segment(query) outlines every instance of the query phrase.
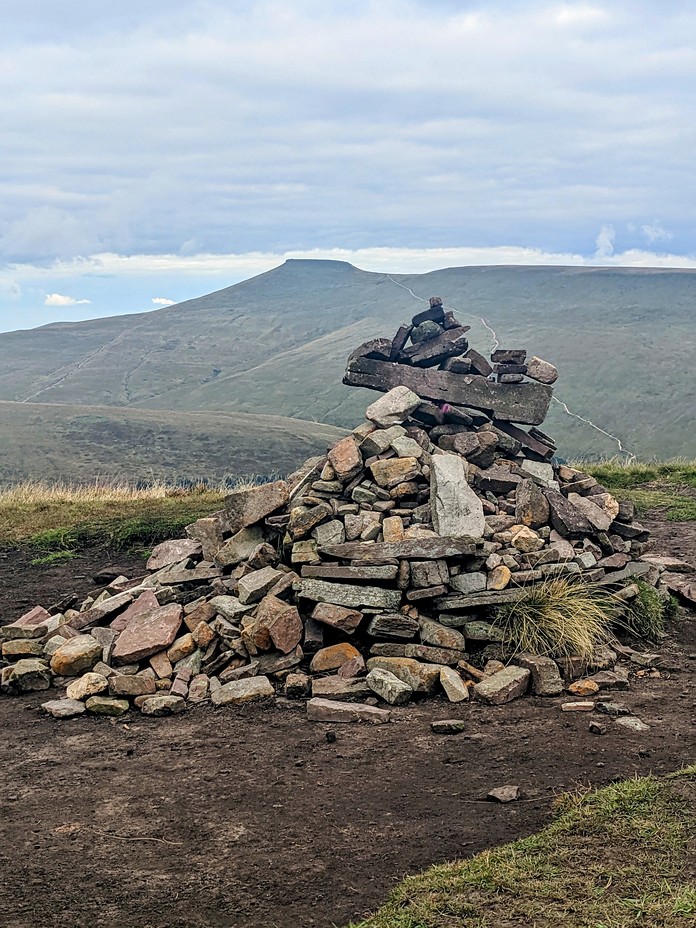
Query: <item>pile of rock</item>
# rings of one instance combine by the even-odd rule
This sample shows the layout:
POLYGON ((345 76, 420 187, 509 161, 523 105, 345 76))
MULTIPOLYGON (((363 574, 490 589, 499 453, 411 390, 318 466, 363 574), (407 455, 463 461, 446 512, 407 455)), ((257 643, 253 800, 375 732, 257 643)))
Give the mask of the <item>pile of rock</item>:
MULTIPOLYGON (((1 690, 11 694, 66 684, 66 697, 45 704, 56 717, 90 712, 117 716, 135 707, 152 716, 180 711, 189 703, 233 704, 282 694, 310 698, 307 712, 314 719, 385 721, 389 715, 372 701, 398 705, 418 695, 442 692, 455 703, 473 696, 492 703, 504 702, 527 691, 553 695, 588 668, 570 660, 561 668, 548 658, 519 654, 508 667, 501 632, 494 623, 495 608, 524 598, 530 586, 555 576, 608 585, 626 599, 636 594, 635 577, 658 583, 661 566, 643 556, 648 535, 629 503, 618 503, 595 479, 570 467, 552 463, 553 441, 536 428, 527 431, 512 423, 541 425, 550 400, 556 368, 519 350, 495 351, 492 366, 466 343, 464 328, 436 300, 392 341, 381 340, 364 345, 350 357, 345 381, 385 391, 366 411, 366 420, 334 445, 323 459, 311 459, 291 478, 231 492, 224 509, 187 527, 188 538, 157 546, 141 578, 116 577, 96 599, 64 601, 47 610, 39 607, 3 629, 1 690)), ((595 670, 609 671, 618 655, 605 649, 595 657, 595 670)))

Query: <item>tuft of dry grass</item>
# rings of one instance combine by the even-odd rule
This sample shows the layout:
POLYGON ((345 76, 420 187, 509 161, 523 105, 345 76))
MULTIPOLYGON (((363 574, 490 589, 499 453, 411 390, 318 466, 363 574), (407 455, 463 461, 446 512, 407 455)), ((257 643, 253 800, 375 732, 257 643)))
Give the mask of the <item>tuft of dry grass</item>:
POLYGON ((521 600, 501 606, 496 612, 496 623, 502 630, 505 644, 516 653, 525 651, 558 659, 575 656, 588 660, 599 645, 605 643, 612 637, 611 626, 617 612, 616 600, 605 590, 560 577, 530 586, 521 600))

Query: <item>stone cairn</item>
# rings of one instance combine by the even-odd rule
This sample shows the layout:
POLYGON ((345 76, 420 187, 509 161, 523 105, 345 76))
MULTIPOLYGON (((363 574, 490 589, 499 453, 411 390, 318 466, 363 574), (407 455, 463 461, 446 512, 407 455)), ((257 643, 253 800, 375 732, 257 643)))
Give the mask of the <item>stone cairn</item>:
POLYGON ((148 715, 174 714, 195 703, 234 704, 275 696, 306 697, 310 720, 388 722, 386 704, 399 705, 418 695, 442 693, 453 703, 473 697, 496 705, 523 694, 559 695, 573 678, 599 670, 599 675, 571 693, 587 694, 628 679, 621 667, 610 672, 620 652, 603 648, 590 667, 569 659, 561 666, 545 656, 506 653, 494 609, 521 599, 535 583, 560 576, 607 586, 626 600, 637 594, 636 576, 657 584, 662 566, 643 552, 649 534, 634 518, 633 504, 616 501, 595 479, 571 467, 552 463, 555 443, 539 429, 549 408, 556 367, 519 349, 495 349, 490 361, 468 346, 465 327, 435 299, 391 340, 378 338, 361 346, 349 357, 344 383, 383 392, 366 410, 366 420, 332 447, 324 458, 312 458, 287 479, 233 491, 222 510, 189 526, 186 539, 164 542, 154 549, 144 577, 114 579, 100 594, 81 603, 73 596, 47 610, 40 606, 2 629, 2 691, 11 694, 66 685, 66 697, 48 701, 43 708, 58 718, 89 713, 118 716, 135 707, 148 715))

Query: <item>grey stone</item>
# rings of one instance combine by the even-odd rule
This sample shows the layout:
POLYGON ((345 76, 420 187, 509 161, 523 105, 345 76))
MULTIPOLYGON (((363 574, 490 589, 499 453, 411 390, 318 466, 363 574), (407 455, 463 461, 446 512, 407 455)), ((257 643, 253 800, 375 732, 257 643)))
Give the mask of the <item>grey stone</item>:
POLYGON ((238 592, 240 602, 244 605, 257 602, 263 598, 272 588, 279 579, 283 576, 281 572, 270 566, 268 566, 244 576, 238 583, 238 592))
POLYGON ((632 716, 625 716, 623 717, 616 718, 615 723, 629 730, 641 733, 650 730, 650 727, 639 719, 632 716))
POLYGON ((181 713, 186 711, 186 703, 185 699, 179 696, 169 694, 157 696, 150 696, 142 700, 140 704, 140 710, 142 714, 157 717, 181 713))
POLYGON ((487 582, 487 575, 482 572, 476 571, 474 572, 464 572, 449 578, 449 584, 452 589, 463 594, 468 594, 485 591, 487 582))
POLYGON ((416 635, 419 628, 418 621, 400 613, 383 613, 373 617, 366 629, 368 635, 375 638, 401 640, 412 640, 416 635))
POLYGON ((474 693, 479 699, 493 705, 503 704, 521 696, 526 692, 530 677, 530 671, 526 668, 514 666, 508 666, 473 686, 474 693))
POLYGON ((391 721, 391 711, 357 703, 341 702, 320 698, 311 698, 307 704, 307 716, 310 721, 314 721, 334 723, 365 722, 371 724, 383 724, 391 721))
POLYGON ((178 563, 189 558, 202 556, 202 546, 200 542, 190 539, 176 539, 162 542, 154 547, 146 565, 146 569, 152 571, 178 563))
POLYGON ((319 546, 323 546, 333 544, 339 544, 345 542, 345 529, 344 525, 341 521, 336 519, 324 523, 319 525, 312 530, 312 534, 319 546))
POLYGON ((516 785, 507 785, 490 790, 487 795, 487 799, 501 803, 507 803, 518 800, 520 797, 520 788, 516 785))
POLYGON ((263 542, 263 533, 260 526, 249 526, 241 529, 234 535, 220 546, 214 557, 214 561, 219 567, 235 566, 250 557, 258 545, 263 542))
POLYGON ((600 531, 607 531, 613 523, 613 517, 593 502, 591 498, 582 496, 576 493, 568 493, 568 502, 575 506, 587 519, 594 528, 600 531))
POLYGON ((364 678, 351 677, 347 678, 337 674, 313 679, 311 685, 312 696, 342 701, 356 701, 363 700, 371 695, 372 691, 364 678))
POLYGON ((274 695, 274 689, 267 676, 257 676, 249 678, 233 681, 222 686, 210 695, 214 705, 228 705, 239 704, 268 698, 274 695))
POLYGON ((421 642, 426 645, 430 645, 439 648, 464 651, 466 647, 465 636, 461 633, 440 623, 422 616, 418 621, 421 642))
POLYGON ((118 699, 105 696, 96 695, 89 697, 86 701, 85 706, 88 712, 95 714, 116 717, 120 716, 129 711, 130 707, 127 699, 118 699))
POLYGON ((378 696, 391 705, 402 705, 408 702, 413 696, 413 688, 389 671, 375 666, 368 672, 365 683, 378 696))
POLYGON ((474 538, 434 537, 422 537, 393 543, 366 544, 361 542, 350 542, 340 545, 327 546, 321 549, 321 553, 326 556, 352 560, 357 559, 367 562, 382 562, 394 559, 439 559, 476 554, 476 544, 474 538))
POLYGON ((326 602, 353 608, 364 606, 375 607, 393 610, 398 609, 401 603, 401 592, 372 586, 363 586, 341 583, 333 583, 320 580, 302 579, 299 593, 299 597, 317 602, 326 602))
POLYGON ((108 689, 108 679, 101 674, 96 672, 88 672, 70 683, 66 688, 66 697, 71 700, 83 700, 93 695, 97 695, 104 692, 108 689))
POLYGON ((42 707, 46 712, 55 718, 61 719, 74 717, 85 713, 86 709, 84 703, 78 699, 68 698, 61 698, 63 699, 52 700, 43 704, 42 707))
POLYGON ((388 428, 392 426, 401 424, 422 402, 421 397, 405 386, 395 386, 368 407, 365 414, 367 419, 373 422, 382 428, 388 428))
POLYGON ((531 528, 537 528, 547 524, 549 517, 549 504, 547 499, 532 479, 525 479, 516 487, 515 517, 520 523, 531 528))
POLYGON ((367 662, 368 671, 377 668, 387 670, 411 687, 414 693, 433 694, 439 682, 441 665, 423 663, 412 658, 388 657, 371 657, 367 662))
POLYGON ((546 656, 538 656, 524 651, 514 656, 515 664, 530 671, 531 675, 532 689, 535 694, 541 696, 557 696, 563 692, 563 683, 558 666, 552 659, 546 656))
POLYGON ((255 487, 233 491, 225 500, 226 515, 232 532, 236 533, 241 529, 259 522, 267 516, 288 503, 289 497, 289 487, 285 481, 281 480, 255 487))
POLYGON ((431 722, 431 730, 437 734, 458 734, 463 733, 466 729, 466 723, 460 719, 449 719, 445 720, 440 720, 431 722))
POLYGON ((20 691, 27 692, 48 689, 51 684, 51 674, 48 666, 44 661, 37 659, 21 659, 7 669, 7 676, 3 673, 3 681, 20 691))
POLYGON ((440 683, 449 701, 455 703, 465 701, 469 699, 469 690, 462 678, 453 668, 445 666, 440 669, 440 683))
POLYGON ((461 537, 478 538, 482 536, 485 528, 485 518, 481 501, 467 482, 467 466, 462 458, 457 455, 445 454, 434 456, 431 463, 430 484, 430 500, 434 530, 442 537, 461 537))

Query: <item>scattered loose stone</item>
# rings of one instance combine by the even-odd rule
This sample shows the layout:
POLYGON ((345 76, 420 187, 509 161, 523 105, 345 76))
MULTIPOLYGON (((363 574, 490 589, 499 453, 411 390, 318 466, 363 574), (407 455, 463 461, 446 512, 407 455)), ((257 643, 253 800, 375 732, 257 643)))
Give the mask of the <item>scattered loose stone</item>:
POLYGON ((585 697, 595 695, 600 689, 599 685, 596 681, 589 679, 580 679, 582 680, 577 680, 568 685, 567 690, 575 696, 585 697))
POLYGON ((307 704, 307 716, 310 721, 337 723, 350 722, 365 722, 371 724, 383 724, 391 721, 391 715, 390 711, 367 705, 345 702, 341 702, 320 698, 311 698, 307 704))
POLYGON ((639 719, 632 716, 624 716, 616 718, 615 723, 629 730, 637 732, 645 732, 650 730, 650 727, 639 719))
POLYGON ((507 803, 518 800, 520 797, 520 788, 516 785, 508 785, 492 789, 487 795, 487 799, 501 803, 507 803))
POLYGON ((49 701, 42 704, 42 708, 53 717, 59 719, 63 719, 75 717, 86 713, 86 708, 83 702, 74 698, 64 698, 49 701))
POLYGON ((492 705, 501 705, 521 696, 526 692, 531 675, 529 670, 523 667, 509 666, 495 673, 478 683, 473 688, 474 695, 479 699, 492 705))
POLYGON ((162 695, 158 696, 150 696, 144 699, 140 704, 140 710, 142 714, 156 717, 177 714, 186 711, 186 703, 185 699, 172 695, 162 695))
POLYGON ((576 701, 572 702, 566 702, 560 705, 563 712, 581 712, 592 711, 595 707, 595 703, 591 701, 576 701))
POLYGON ((93 714, 115 717, 123 715, 129 711, 130 707, 128 700, 95 695, 88 698, 85 703, 86 710, 93 714))
POLYGON ((431 722, 431 730, 437 734, 460 734, 466 731, 466 723, 460 719, 448 719, 431 722))

